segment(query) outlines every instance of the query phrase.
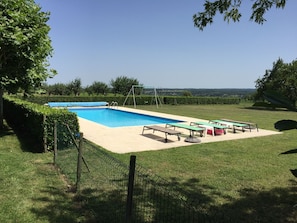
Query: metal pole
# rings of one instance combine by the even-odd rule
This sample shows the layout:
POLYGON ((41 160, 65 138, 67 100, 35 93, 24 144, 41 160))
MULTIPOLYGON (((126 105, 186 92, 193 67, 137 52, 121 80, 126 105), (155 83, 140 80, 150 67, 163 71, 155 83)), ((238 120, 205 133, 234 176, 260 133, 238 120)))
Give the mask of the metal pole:
POLYGON ((125 105, 127 100, 132 90, 132 86, 131 89, 129 91, 128 95, 127 95, 123 104, 124 107, 125 105))
POLYGON ((156 88, 154 88, 155 98, 155 100, 157 108, 158 108, 158 104, 157 95, 156 88))
POLYGON ((43 142, 44 152, 47 152, 47 140, 48 134, 46 122, 46 115, 43 115, 43 125, 44 129, 43 136, 43 142))
POLYGON ((77 167, 77 173, 76 188, 76 192, 79 192, 80 190, 80 182, 81 176, 82 164, 82 160, 83 146, 82 141, 83 143, 83 133, 80 133, 79 144, 78 154, 77 167))
POLYGON ((56 165, 57 155, 58 155, 57 152, 57 122, 55 119, 54 124, 54 165, 56 165))
POLYGON ((132 214, 133 194, 134 184, 135 170, 136 160, 136 156, 132 155, 131 157, 130 155, 130 163, 129 174, 128 189, 127 198, 126 215, 126 222, 128 223, 132 221, 132 214))
POLYGON ((134 104, 134 108, 136 108, 136 102, 135 98, 134 85, 132 87, 133 100, 134 104))
MULTIPOLYGON (((71 133, 71 132, 70 128, 68 124, 64 123, 66 126, 69 132, 73 142, 78 150, 79 150, 79 146, 76 141, 74 137, 71 133)), ((84 161, 84 157, 82 157, 82 159, 84 163, 87 168, 88 172, 90 172, 89 168, 85 160, 84 161)))

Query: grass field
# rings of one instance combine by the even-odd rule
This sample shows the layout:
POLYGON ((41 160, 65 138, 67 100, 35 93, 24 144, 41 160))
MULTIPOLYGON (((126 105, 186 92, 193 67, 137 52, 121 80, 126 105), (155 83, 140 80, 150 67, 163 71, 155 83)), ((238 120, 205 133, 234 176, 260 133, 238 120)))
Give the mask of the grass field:
MULTIPOLYGON (((174 184, 184 189, 197 205, 202 206, 209 212, 223 212, 228 214, 237 222, 297 222, 297 210, 293 207, 297 202, 296 179, 289 170, 297 168, 297 155, 279 155, 280 153, 297 148, 296 136, 297 132, 295 129, 286 131, 279 135, 206 144, 196 144, 182 148, 160 151, 136 153, 138 163, 170 181, 174 184)), ((156 106, 140 106, 136 108, 204 119, 228 118, 238 120, 255 122, 263 129, 275 130, 274 125, 277 121, 284 119, 297 120, 296 112, 292 112, 280 110, 263 110, 251 109, 251 104, 241 104, 239 105, 217 105, 161 106, 157 110, 156 106)), ((115 156, 127 163, 130 154, 115 156)))
POLYGON ((80 217, 72 201, 72 195, 66 192, 66 185, 64 181, 52 164, 53 159, 51 153, 40 154, 27 152, 28 145, 24 139, 15 134, 13 130, 6 125, 5 130, 0 133, 0 208, 0 222, 4 223, 27 222, 45 223, 52 222, 76 222, 80 217))
MULTIPOLYGON (((219 213, 227 214, 233 222, 297 222, 297 210, 294 206, 297 202, 296 179, 289 170, 297 168, 297 154, 283 155, 278 154, 297 148, 296 136, 297 132, 295 128, 278 135, 255 138, 204 144, 194 144, 190 146, 159 151, 133 153, 137 158, 137 163, 145 167, 155 174, 159 175, 183 190, 197 207, 202 208, 211 215, 219 213)), ((8 126, 0 137, 0 152, 1 156, 0 169, 0 199, 1 203, 0 216, 1 222, 87 222, 87 217, 81 213, 87 213, 73 202, 73 195, 66 192, 66 183, 53 167, 51 153, 37 154, 26 152, 28 147, 25 141, 18 137, 8 126)), ((171 105, 161 106, 157 110, 156 106, 137 106, 141 109, 205 119, 225 118, 256 122, 260 128, 274 130, 274 124, 278 121, 284 119, 297 120, 297 113, 280 110, 261 110, 251 109, 249 104, 242 104, 238 105, 171 105)), ((131 154, 111 154, 127 164, 131 154)))

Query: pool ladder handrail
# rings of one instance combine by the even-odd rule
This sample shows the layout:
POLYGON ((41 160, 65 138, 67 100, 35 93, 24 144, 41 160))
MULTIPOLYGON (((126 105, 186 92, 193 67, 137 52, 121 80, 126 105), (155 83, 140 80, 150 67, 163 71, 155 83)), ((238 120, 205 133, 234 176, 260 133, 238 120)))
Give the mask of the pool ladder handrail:
POLYGON ((113 108, 118 107, 118 102, 114 101, 112 101, 109 105, 110 108, 113 108))

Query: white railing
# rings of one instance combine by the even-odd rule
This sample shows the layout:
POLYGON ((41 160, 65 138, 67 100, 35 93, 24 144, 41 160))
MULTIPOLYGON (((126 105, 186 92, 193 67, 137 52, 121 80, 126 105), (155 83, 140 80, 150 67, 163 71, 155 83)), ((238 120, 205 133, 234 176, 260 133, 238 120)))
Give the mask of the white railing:
POLYGON ((118 107, 118 102, 114 101, 112 101, 109 105, 110 108, 114 108, 113 109, 118 107))

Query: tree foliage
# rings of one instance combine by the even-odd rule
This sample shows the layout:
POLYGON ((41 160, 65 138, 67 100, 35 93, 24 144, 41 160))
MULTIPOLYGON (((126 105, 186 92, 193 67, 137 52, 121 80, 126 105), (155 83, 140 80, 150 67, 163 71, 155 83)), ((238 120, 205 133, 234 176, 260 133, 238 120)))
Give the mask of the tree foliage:
POLYGON ((1 71, 0 84, 1 88, 8 91, 14 91, 18 88, 21 88, 25 90, 32 86, 39 86, 41 82, 45 80, 50 76, 55 73, 47 70, 48 64, 47 60, 52 52, 51 42, 48 35, 50 28, 47 24, 49 17, 49 13, 42 12, 40 7, 35 4, 33 0, 0 0, 0 67, 1 71))
POLYGON ((82 89, 81 83, 81 79, 80 78, 76 78, 76 79, 70 82, 67 86, 68 89, 71 94, 72 92, 75 96, 79 96, 82 89))
MULTIPOLYGON (((210 1, 206 0, 204 4, 204 11, 194 14, 193 17, 194 26, 202 30, 208 25, 213 23, 213 19, 217 13, 223 14, 225 21, 230 21, 236 22, 240 21, 242 15, 240 11, 240 7, 243 0, 222 0, 210 1)), ((264 17, 265 13, 273 7, 280 8, 284 8, 287 0, 255 0, 252 5, 252 13, 249 19, 259 24, 263 24, 266 20, 264 17)))
POLYGON ((27 91, 32 87, 38 86, 49 77, 57 73, 53 70, 48 70, 48 57, 50 57, 53 50, 51 46, 51 42, 48 35, 50 28, 47 24, 49 17, 49 13, 42 12, 40 7, 32 0, 0 0, 0 74, 0 110, 1 128, 3 120, 3 109, 2 96, 4 91, 14 92, 20 88, 27 91))
POLYGON ((68 95, 71 93, 68 90, 67 85, 62 83, 57 83, 52 85, 46 86, 45 85, 45 89, 49 95, 68 95))
POLYGON ((78 97, 83 89, 81 85, 81 80, 78 78, 77 78, 67 84, 61 83, 57 83, 52 85, 44 86, 44 87, 46 91, 49 95, 70 95, 72 94, 78 97))
POLYGON ((182 96, 188 97, 192 97, 193 96, 191 92, 192 91, 186 90, 182 92, 182 96))
POLYGON ((288 98, 294 106, 297 99, 297 60, 295 60, 290 63, 284 63, 282 59, 278 59, 273 65, 272 69, 266 71, 262 78, 257 79, 256 84, 257 93, 256 94, 256 99, 266 98, 268 94, 271 95, 273 94, 270 92, 278 92, 278 94, 288 98))
POLYGON ((92 83, 92 85, 86 87, 85 90, 89 95, 96 94, 96 95, 103 94, 103 95, 107 93, 108 92, 108 88, 107 84, 106 84, 102 82, 100 82, 96 81, 92 83))
POLYGON ((139 85, 139 81, 138 80, 133 78, 129 78, 125 76, 119 76, 121 77, 117 77, 114 81, 114 79, 111 80, 110 84, 112 87, 112 92, 115 94, 121 94, 126 95, 128 94, 130 90, 133 85, 139 85))

